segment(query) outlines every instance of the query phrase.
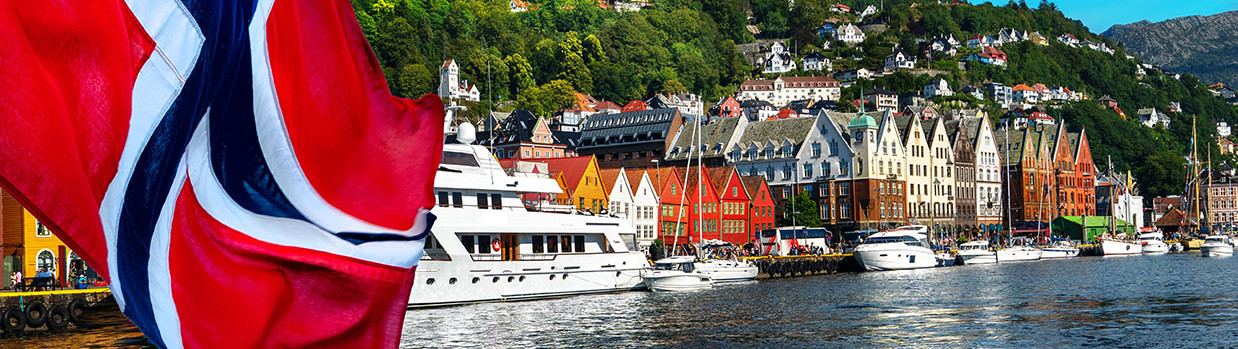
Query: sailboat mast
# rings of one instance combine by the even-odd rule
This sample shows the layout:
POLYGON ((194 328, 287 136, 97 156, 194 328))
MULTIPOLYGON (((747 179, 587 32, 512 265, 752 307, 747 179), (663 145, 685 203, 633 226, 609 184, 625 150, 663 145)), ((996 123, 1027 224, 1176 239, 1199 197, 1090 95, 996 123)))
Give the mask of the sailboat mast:
MULTIPOLYGON (((698 244, 704 245, 703 232, 705 226, 703 219, 703 209, 705 205, 703 202, 702 184, 703 178, 703 150, 697 155, 697 165, 698 179, 696 191, 697 191, 698 197, 697 201, 700 205, 697 210, 698 216, 698 222, 700 222, 701 229, 698 229, 698 244)), ((703 129, 702 132, 693 132, 696 136, 695 141, 698 149, 700 149, 702 145, 703 129)), ((698 120, 695 121, 696 127, 698 128, 702 127, 698 115, 698 120)), ((689 159, 689 167, 690 165, 691 159, 689 159)))
POLYGON ((1005 164, 1003 164, 1003 170, 1006 174, 1005 182, 1006 186, 1005 190, 1007 203, 1006 207, 1007 227, 1009 237, 1013 237, 1013 219, 1012 210, 1010 181, 1013 180, 1009 169, 1005 167, 1009 165, 1009 159, 1011 151, 1009 147, 1010 143, 1009 136, 1009 120, 1006 121, 1005 130, 1005 164))
MULTIPOLYGON (((1204 205, 1204 218, 1207 218, 1209 230, 1210 235, 1213 224, 1211 213, 1211 205, 1212 201, 1211 192, 1212 183, 1211 157, 1211 153, 1210 148, 1206 150, 1208 152, 1207 175, 1207 185, 1204 190, 1206 199, 1204 205)), ((1205 220, 1201 217, 1200 222, 1201 224, 1205 220)))
POLYGON ((1194 177, 1194 193, 1192 205, 1192 210, 1194 211, 1194 215, 1197 219, 1196 232, 1198 232, 1200 219, 1199 212, 1199 200, 1200 196, 1199 179, 1199 169, 1197 149, 1197 138, 1196 117, 1192 117, 1192 140, 1191 144, 1192 148, 1192 155, 1191 159, 1192 169, 1192 174, 1194 177))

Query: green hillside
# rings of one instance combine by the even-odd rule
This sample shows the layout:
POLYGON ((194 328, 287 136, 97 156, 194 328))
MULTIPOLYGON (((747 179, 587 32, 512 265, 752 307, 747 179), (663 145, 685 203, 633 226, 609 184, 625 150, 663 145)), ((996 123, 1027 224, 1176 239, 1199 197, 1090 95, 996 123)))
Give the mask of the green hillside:
MULTIPOLYGON (((1146 197, 1179 192, 1185 175, 1183 155, 1189 152, 1192 115, 1198 118, 1201 146, 1212 150, 1214 162, 1235 161, 1221 156, 1211 137, 1216 134, 1213 119, 1238 124, 1238 109, 1212 96, 1196 78, 1186 75, 1178 79, 1153 71, 1141 79, 1134 76, 1138 59, 1130 60, 1120 48, 1114 55, 1088 49, 1069 47, 1054 39, 1063 33, 1116 47, 1110 40, 1089 32, 1080 22, 1065 17, 1054 5, 1043 2, 1032 8, 1020 1, 998 6, 886 0, 882 11, 865 19, 862 24, 885 23, 886 30, 853 47, 819 38, 815 29, 825 22, 860 23, 857 17, 828 10, 836 1, 796 0, 794 7, 786 0, 655 0, 643 11, 622 13, 599 7, 597 1, 575 0, 532 1, 528 12, 511 12, 507 0, 353 0, 358 19, 379 60, 395 94, 412 98, 436 90, 439 66, 446 58, 458 61, 463 77, 481 88, 483 99, 548 115, 571 102, 570 92, 579 91, 622 104, 631 99, 644 99, 657 92, 694 92, 711 101, 734 92, 741 81, 762 76, 743 57, 740 46, 758 39, 785 40, 799 55, 818 50, 834 61, 834 69, 879 68, 885 56, 897 47, 921 56, 916 67, 940 70, 954 88, 988 82, 1058 85, 1085 92, 1092 100, 1049 105, 1048 112, 1074 131, 1086 127, 1097 165, 1111 155, 1118 171, 1132 170, 1141 182, 1146 197), (963 56, 926 58, 921 44, 935 36, 952 34, 962 42, 974 34, 994 34, 1006 27, 1039 32, 1049 39, 1049 47, 1022 42, 1000 47, 1010 56, 1006 68, 968 63, 963 71, 957 63, 963 56), (1155 107, 1164 112, 1171 102, 1180 102, 1183 112, 1170 114, 1173 121, 1168 129, 1149 129, 1099 106, 1094 100, 1106 94, 1114 98, 1133 120, 1137 109, 1155 107), (760 32, 755 35, 746 28, 749 19, 760 32)), ((899 93, 920 91, 933 77, 900 72, 843 89, 843 99, 855 99, 867 87, 882 86, 899 93)), ((956 97, 950 106, 984 108, 995 117, 1005 112, 983 101, 956 97)), ((881 0, 841 1, 858 11, 868 5, 882 6, 881 0)), ((485 102, 470 109, 473 114, 489 109, 485 102)))

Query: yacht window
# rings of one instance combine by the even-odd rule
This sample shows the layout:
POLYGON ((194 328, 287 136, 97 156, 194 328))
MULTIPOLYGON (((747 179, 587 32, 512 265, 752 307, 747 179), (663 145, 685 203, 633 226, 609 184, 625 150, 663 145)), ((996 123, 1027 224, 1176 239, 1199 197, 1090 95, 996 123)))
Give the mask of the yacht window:
POLYGON ((583 235, 577 235, 573 237, 574 241, 574 251, 578 253, 585 252, 585 239, 583 235))
POLYGON ((480 167, 475 157, 470 153, 448 151, 444 151, 441 161, 441 164, 450 165, 468 166, 475 167, 480 167))
POLYGON ((470 235, 461 235, 460 240, 462 244, 469 253, 475 253, 475 243, 474 236, 470 235))
POLYGON ((492 253, 489 243, 490 243, 490 236, 486 235, 478 235, 476 240, 477 246, 476 250, 482 254, 487 254, 492 253))
POLYGON ((488 205, 487 194, 483 193, 478 193, 477 195, 476 193, 477 203, 477 207, 481 209, 487 209, 488 205))
POLYGON ((557 240, 557 236, 553 235, 549 235, 547 238, 547 243, 546 245, 547 249, 547 253, 558 253, 559 251, 557 240))
POLYGON ((573 252, 572 247, 572 240, 571 236, 565 235, 560 237, 561 247, 561 251, 564 253, 568 253, 573 252))
POLYGON ((453 192, 452 195, 452 206, 455 207, 459 208, 463 207, 463 204, 462 193, 458 192, 453 192))
POLYGON ((447 207, 449 204, 448 192, 438 192, 438 206, 441 207, 447 207))
POLYGON ((533 253, 544 253, 545 249, 543 236, 539 235, 532 235, 532 249, 533 253))

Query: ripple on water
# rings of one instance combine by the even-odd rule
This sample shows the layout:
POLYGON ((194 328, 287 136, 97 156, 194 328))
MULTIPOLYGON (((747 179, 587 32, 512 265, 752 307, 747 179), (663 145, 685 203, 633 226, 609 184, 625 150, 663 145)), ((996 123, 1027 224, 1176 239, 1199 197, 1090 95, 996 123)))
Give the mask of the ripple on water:
POLYGON ((666 293, 632 292, 513 303, 496 303, 411 311, 407 312, 402 347, 719 347, 723 346, 932 347, 1226 347, 1238 346, 1238 291, 1231 285, 1238 273, 1238 259, 1206 259, 1192 253, 1121 258, 1093 258, 904 271, 830 275, 722 286, 706 292, 666 293))

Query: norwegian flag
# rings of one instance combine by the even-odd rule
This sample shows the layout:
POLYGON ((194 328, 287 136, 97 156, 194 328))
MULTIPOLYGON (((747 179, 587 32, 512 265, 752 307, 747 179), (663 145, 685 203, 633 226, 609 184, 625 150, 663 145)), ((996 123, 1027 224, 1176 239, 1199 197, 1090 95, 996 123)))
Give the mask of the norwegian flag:
POLYGON ((442 147, 442 104, 431 94, 415 102, 392 97, 347 1, 293 0, 185 1, 169 0, 50 0, 30 1, 0 0, 0 92, 0 184, 105 277, 124 313, 159 347, 391 347, 397 345, 414 271, 433 219, 431 190, 442 147))

